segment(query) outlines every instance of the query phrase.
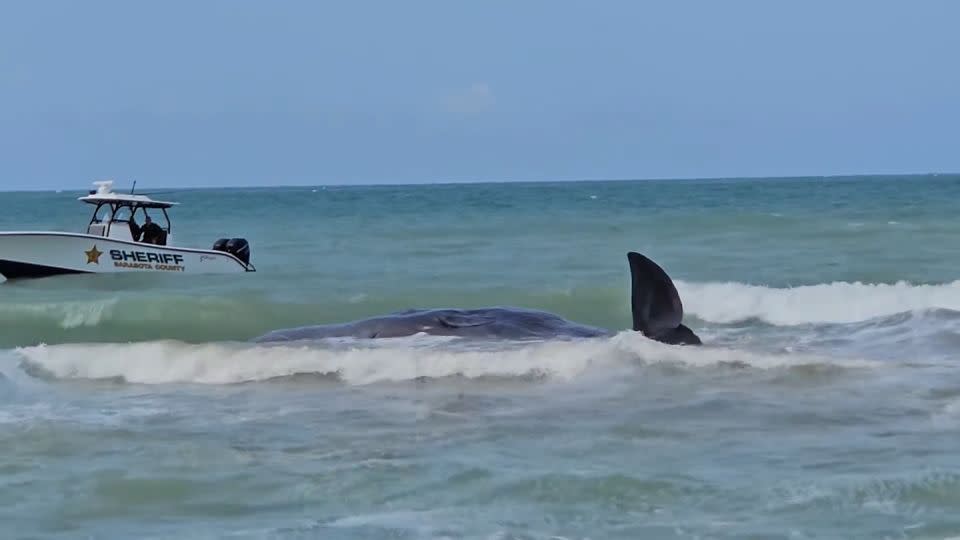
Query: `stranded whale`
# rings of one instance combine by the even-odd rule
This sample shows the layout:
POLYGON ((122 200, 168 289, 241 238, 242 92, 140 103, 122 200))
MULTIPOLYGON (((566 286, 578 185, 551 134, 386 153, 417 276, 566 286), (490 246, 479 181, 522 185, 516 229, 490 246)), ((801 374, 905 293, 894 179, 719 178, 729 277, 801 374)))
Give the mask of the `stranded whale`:
MULTIPOLYGON (((374 338, 402 337, 422 333, 433 335, 507 339, 611 336, 614 332, 569 321, 554 314, 541 311, 509 307, 473 309, 412 309, 352 322, 277 330, 256 338, 254 342, 271 342, 321 339, 335 337, 374 338)), ((679 295, 671 279, 661 267, 647 257, 630 251, 627 255, 631 276, 631 305, 634 330, 651 339, 669 344, 700 345, 702 341, 692 330, 682 324, 683 308, 679 295)))

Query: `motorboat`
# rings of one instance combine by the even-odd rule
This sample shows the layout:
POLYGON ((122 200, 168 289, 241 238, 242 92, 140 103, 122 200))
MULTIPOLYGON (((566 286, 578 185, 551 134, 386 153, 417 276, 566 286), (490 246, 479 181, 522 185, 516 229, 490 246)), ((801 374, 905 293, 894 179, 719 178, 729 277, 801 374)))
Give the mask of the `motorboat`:
POLYGON ((93 182, 96 188, 77 200, 95 207, 84 233, 39 231, 13 232, 0 232, 0 274, 7 279, 39 278, 64 274, 99 273, 152 272, 182 274, 215 274, 256 271, 250 260, 250 246, 245 238, 219 238, 209 250, 176 246, 168 211, 180 203, 155 200, 144 194, 118 193, 113 190, 113 180, 93 182))

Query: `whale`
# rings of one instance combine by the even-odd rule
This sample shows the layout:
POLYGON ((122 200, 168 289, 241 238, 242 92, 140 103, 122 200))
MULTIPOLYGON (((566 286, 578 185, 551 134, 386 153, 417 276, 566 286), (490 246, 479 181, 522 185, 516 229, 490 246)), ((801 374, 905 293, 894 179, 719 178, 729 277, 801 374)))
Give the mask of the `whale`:
MULTIPOLYGON (((257 343, 269 343, 340 338, 372 339, 405 337, 420 334, 485 339, 509 340, 608 337, 618 333, 612 330, 577 323, 545 311, 515 307, 488 307, 472 309, 438 308, 434 309, 408 309, 387 314, 343 323, 307 326, 275 330, 253 339, 257 343)), ((627 254, 631 280, 630 295, 633 330, 652 340, 671 345, 701 345, 702 341, 693 330, 683 324, 684 315, 682 302, 673 281, 659 265, 644 255, 630 250, 627 254)))

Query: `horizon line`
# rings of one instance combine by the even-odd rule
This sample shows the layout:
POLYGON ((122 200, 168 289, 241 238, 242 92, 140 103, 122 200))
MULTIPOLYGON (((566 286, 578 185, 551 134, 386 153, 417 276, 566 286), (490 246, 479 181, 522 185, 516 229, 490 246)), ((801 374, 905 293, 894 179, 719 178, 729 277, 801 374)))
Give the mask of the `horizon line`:
MULTIPOLYGON (((739 180, 753 181, 766 180, 843 179, 866 177, 885 179, 892 177, 960 176, 960 172, 932 172, 894 173, 857 173, 764 176, 758 175, 734 176, 712 176, 704 177, 690 176, 635 178, 595 178, 540 180, 443 180, 419 182, 400 181, 394 182, 321 183, 266 184, 201 185, 180 187, 158 185, 148 189, 181 190, 251 189, 323 187, 418 187, 464 185, 519 184, 580 183, 601 182, 619 183, 638 182, 700 181, 709 182, 739 180)), ((0 193, 39 193, 71 191, 74 188, 8 189, 0 187, 0 193)), ((95 181, 112 180, 109 178, 89 180, 90 186, 95 181)))

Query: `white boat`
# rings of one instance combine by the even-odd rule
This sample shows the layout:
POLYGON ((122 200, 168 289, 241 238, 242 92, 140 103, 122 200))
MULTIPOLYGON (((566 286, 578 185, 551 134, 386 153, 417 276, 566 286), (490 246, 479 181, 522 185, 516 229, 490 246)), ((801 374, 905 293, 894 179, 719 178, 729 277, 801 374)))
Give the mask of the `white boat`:
POLYGON ((6 279, 37 278, 64 274, 97 273, 150 272, 194 274, 214 274, 256 271, 250 260, 250 246, 244 238, 218 239, 210 250, 175 246, 168 210, 179 203, 154 200, 146 195, 113 192, 113 181, 93 182, 97 188, 78 200, 96 207, 84 233, 32 231, 20 232, 0 232, 0 272, 6 279), (147 226, 148 219, 154 222, 147 226), (162 217, 162 223, 155 222, 162 217))

